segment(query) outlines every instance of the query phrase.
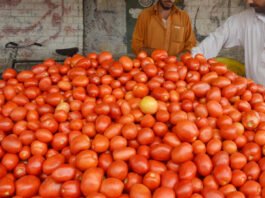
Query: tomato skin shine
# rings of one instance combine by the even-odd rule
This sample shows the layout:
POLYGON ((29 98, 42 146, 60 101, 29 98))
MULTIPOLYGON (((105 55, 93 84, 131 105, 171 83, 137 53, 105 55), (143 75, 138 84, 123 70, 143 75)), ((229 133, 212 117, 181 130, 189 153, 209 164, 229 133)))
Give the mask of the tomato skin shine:
POLYGON ((184 53, 180 57, 170 56, 165 50, 157 49, 149 54, 143 50, 133 58, 127 55, 115 58, 111 52, 105 51, 98 53, 93 52, 86 55, 76 54, 67 58, 61 64, 50 58, 28 70, 20 72, 13 69, 7 69, 3 72, 0 86, 0 197, 50 197, 77 198, 81 197, 94 198, 173 198, 177 197, 188 198, 224 198, 265 197, 265 88, 249 79, 242 77, 231 71, 223 64, 214 59, 206 59, 201 53, 193 56, 189 53, 184 53))

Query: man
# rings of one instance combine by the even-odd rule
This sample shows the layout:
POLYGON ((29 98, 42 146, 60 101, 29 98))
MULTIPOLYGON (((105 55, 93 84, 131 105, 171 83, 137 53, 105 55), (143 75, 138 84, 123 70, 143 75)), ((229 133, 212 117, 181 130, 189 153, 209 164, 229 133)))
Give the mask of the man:
POLYGON ((246 0, 250 8, 236 15, 229 17, 227 21, 213 33, 212 33, 203 41, 202 41, 198 47, 192 49, 192 54, 194 55, 198 53, 204 54, 206 58, 216 57, 222 48, 228 48, 236 46, 243 46, 245 51, 245 64, 246 76, 256 82, 265 86, 265 0, 246 0))
POLYGON ((196 45, 196 40, 194 34, 192 30, 191 23, 188 15, 186 12, 179 9, 174 5, 175 0, 159 0, 156 4, 142 11, 139 16, 134 30, 132 41, 132 48, 134 53, 136 54, 143 50, 147 51, 149 55, 155 49, 162 49, 167 51, 169 55, 177 55, 181 52, 190 51, 192 47, 196 45))

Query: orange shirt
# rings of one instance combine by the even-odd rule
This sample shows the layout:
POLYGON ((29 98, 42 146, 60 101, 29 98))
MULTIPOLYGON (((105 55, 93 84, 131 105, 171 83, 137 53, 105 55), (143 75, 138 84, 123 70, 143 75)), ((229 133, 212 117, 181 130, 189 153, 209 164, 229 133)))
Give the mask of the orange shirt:
POLYGON ((132 49, 135 54, 139 53, 143 47, 144 48, 163 49, 168 51, 169 55, 176 55, 183 51, 187 50, 190 51, 192 47, 194 47, 196 43, 196 39, 192 29, 191 23, 188 14, 184 11, 179 9, 174 5, 165 25, 158 11, 158 4, 156 4, 142 11, 137 20, 134 30, 132 41, 132 49))

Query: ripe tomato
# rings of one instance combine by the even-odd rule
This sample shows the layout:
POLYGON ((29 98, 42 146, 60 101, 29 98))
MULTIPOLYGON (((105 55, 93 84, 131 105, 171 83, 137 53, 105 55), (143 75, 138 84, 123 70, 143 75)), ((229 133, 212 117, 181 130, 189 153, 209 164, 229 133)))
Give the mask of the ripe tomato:
POLYGON ((261 191, 261 187, 259 183, 255 181, 251 180, 246 181, 240 188, 240 191, 246 195, 249 196, 260 195, 261 191))
POLYGON ((218 198, 224 198, 224 197, 223 193, 217 190, 209 188, 204 188, 202 192, 203 197, 205 198, 209 198, 213 197, 218 198))
POLYGON ((130 159, 130 158, 136 154, 136 150, 134 148, 130 147, 122 147, 124 148, 117 149, 113 151, 113 159, 116 160, 121 160, 126 161, 130 159))
POLYGON ((174 190, 171 188, 165 187, 162 187, 158 188, 154 191, 153 198, 174 198, 176 197, 175 194, 174 190))
POLYGON ((104 174, 103 169, 99 168, 92 167, 92 168, 87 169, 84 173, 82 177, 81 186, 80 185, 82 193, 87 196, 88 195, 93 192, 98 192, 100 188, 103 178, 104 174), (89 185, 89 189, 88 187, 89 185))
POLYGON ((246 174, 242 171, 240 170, 233 170, 232 174, 232 178, 231 182, 235 187, 239 187, 241 186, 246 182, 247 178, 246 174))
POLYGON ((193 188, 191 180, 183 180, 181 181, 175 186, 175 190, 177 197, 181 197, 186 198, 191 197, 193 188))
POLYGON ((72 153, 75 154, 79 153, 81 151, 89 149, 91 144, 90 139, 87 135, 83 134, 77 136, 71 141, 70 142, 70 148, 72 153))
POLYGON ((135 184, 131 187, 130 192, 130 198, 151 198, 152 196, 150 191, 145 185, 141 184, 135 184))
POLYGON ((20 152, 22 148, 22 144, 18 137, 17 136, 13 134, 10 135, 6 136, 5 136, 1 142, 1 145, 4 150, 9 153, 16 153, 20 152))
POLYGON ((108 197, 112 198, 119 197, 122 193, 124 186, 124 185, 119 179, 113 178, 108 178, 103 180, 100 188, 100 192, 107 196, 108 197))
POLYGON ((10 171, 14 169, 17 165, 19 161, 19 159, 17 155, 15 154, 7 153, 3 155, 1 163, 3 164, 1 165, 4 165, 6 169, 10 171))
POLYGON ((141 155, 134 155, 136 156, 132 156, 129 161, 130 168, 135 172, 141 175, 142 174, 144 174, 148 172, 149 168, 149 164, 147 158, 141 155))
POLYGON ((172 148, 172 147, 166 144, 156 144, 151 146, 150 153, 151 157, 155 160, 162 161, 167 161, 169 160, 171 156, 170 156, 172 148))
POLYGON ((182 163, 179 168, 178 175, 179 173, 179 179, 182 180, 192 180, 195 176, 197 172, 197 168, 194 162, 190 161, 188 161, 183 163, 182 163))
POLYGON ((79 152, 76 157, 76 159, 75 166, 79 169, 83 171, 87 169, 92 167, 96 167, 98 163, 98 157, 96 153, 94 151, 90 150, 85 150, 80 152, 79 152))
POLYGON ((131 188, 134 184, 138 184, 142 183, 142 177, 136 173, 132 172, 128 173, 128 174, 125 180, 124 181, 124 186, 125 190, 129 192, 131 188))
POLYGON ((218 102, 214 100, 210 100, 206 105, 207 105, 207 110, 210 116, 213 117, 218 117, 222 115, 223 113, 223 109, 219 102, 218 102))
POLYGON ((28 163, 26 167, 26 170, 28 174, 33 175, 39 175, 41 173, 44 160, 44 157, 43 157, 39 155, 35 155, 30 158, 29 157, 28 163))
POLYGON ((259 124, 260 122, 260 118, 259 114, 255 111, 252 110, 252 111, 247 112, 243 113, 242 118, 242 123, 246 129, 250 130, 254 130, 259 124))
POLYGON ((6 176, 0 179, 0 196, 3 197, 9 197, 14 195, 15 191, 15 184, 13 180, 14 179, 9 178, 11 177, 6 176))
POLYGON ((184 142, 185 143, 182 143, 174 148, 171 153, 171 158, 173 161, 173 162, 177 163, 181 163, 192 159, 193 157, 193 150, 192 146, 188 143, 184 142))
POLYGON ((218 183, 219 185, 223 186, 227 184, 231 181, 232 177, 232 175, 231 168, 227 165, 218 165, 216 166, 215 167, 213 173, 214 177, 218 183))
POLYGON ((118 160, 113 162, 112 162, 108 168, 107 173, 108 177, 111 177, 116 178, 120 180, 124 180, 127 176, 128 172, 128 168, 127 164, 123 161, 122 160, 118 160))
POLYGON ((143 184, 151 190, 153 190, 159 187, 160 185, 160 174, 156 172, 150 171, 148 173, 147 172, 143 178, 143 184))
POLYGON ((39 194, 40 196, 45 198, 52 197, 60 197, 60 194, 61 184, 54 181, 51 177, 47 177, 41 184, 39 190, 39 194))
POLYGON ((176 125, 173 129, 173 130, 177 135, 180 140, 184 142, 192 142, 198 138, 196 137, 200 134, 199 133, 198 129, 195 123, 188 120, 179 120, 176 125))
POLYGON ((38 192, 40 185, 41 184, 40 179, 35 176, 31 175, 27 175, 22 177, 17 180, 16 180, 15 184, 16 188, 16 195, 24 197, 31 197, 35 196, 38 192))
POLYGON ((69 180, 71 181, 66 181, 61 187, 61 196, 64 198, 79 198, 81 196, 80 187, 80 182, 76 180, 69 180))
POLYGON ((70 180, 74 178, 76 172, 75 168, 68 164, 63 164, 61 165, 52 172, 51 176, 55 181, 59 183, 64 182, 70 180))
POLYGON ((194 159, 195 165, 196 163, 197 169, 199 174, 205 177, 206 176, 207 176, 212 172, 213 166, 211 159, 207 154, 201 153, 202 154, 198 154, 194 159))

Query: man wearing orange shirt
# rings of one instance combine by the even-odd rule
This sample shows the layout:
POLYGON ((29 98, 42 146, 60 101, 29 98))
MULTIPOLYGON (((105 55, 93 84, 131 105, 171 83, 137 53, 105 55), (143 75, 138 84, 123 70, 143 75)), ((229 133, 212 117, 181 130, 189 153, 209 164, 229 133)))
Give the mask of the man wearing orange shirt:
POLYGON ((188 15, 185 11, 181 10, 174 5, 175 0, 159 0, 157 3, 150 7, 143 10, 140 14, 137 20, 134 30, 132 41, 132 48, 134 53, 136 54, 143 50, 150 54, 154 49, 163 49, 167 51, 169 55, 178 55, 183 52, 192 50, 191 49, 195 46, 196 42, 195 36, 193 32, 190 20, 188 15))

